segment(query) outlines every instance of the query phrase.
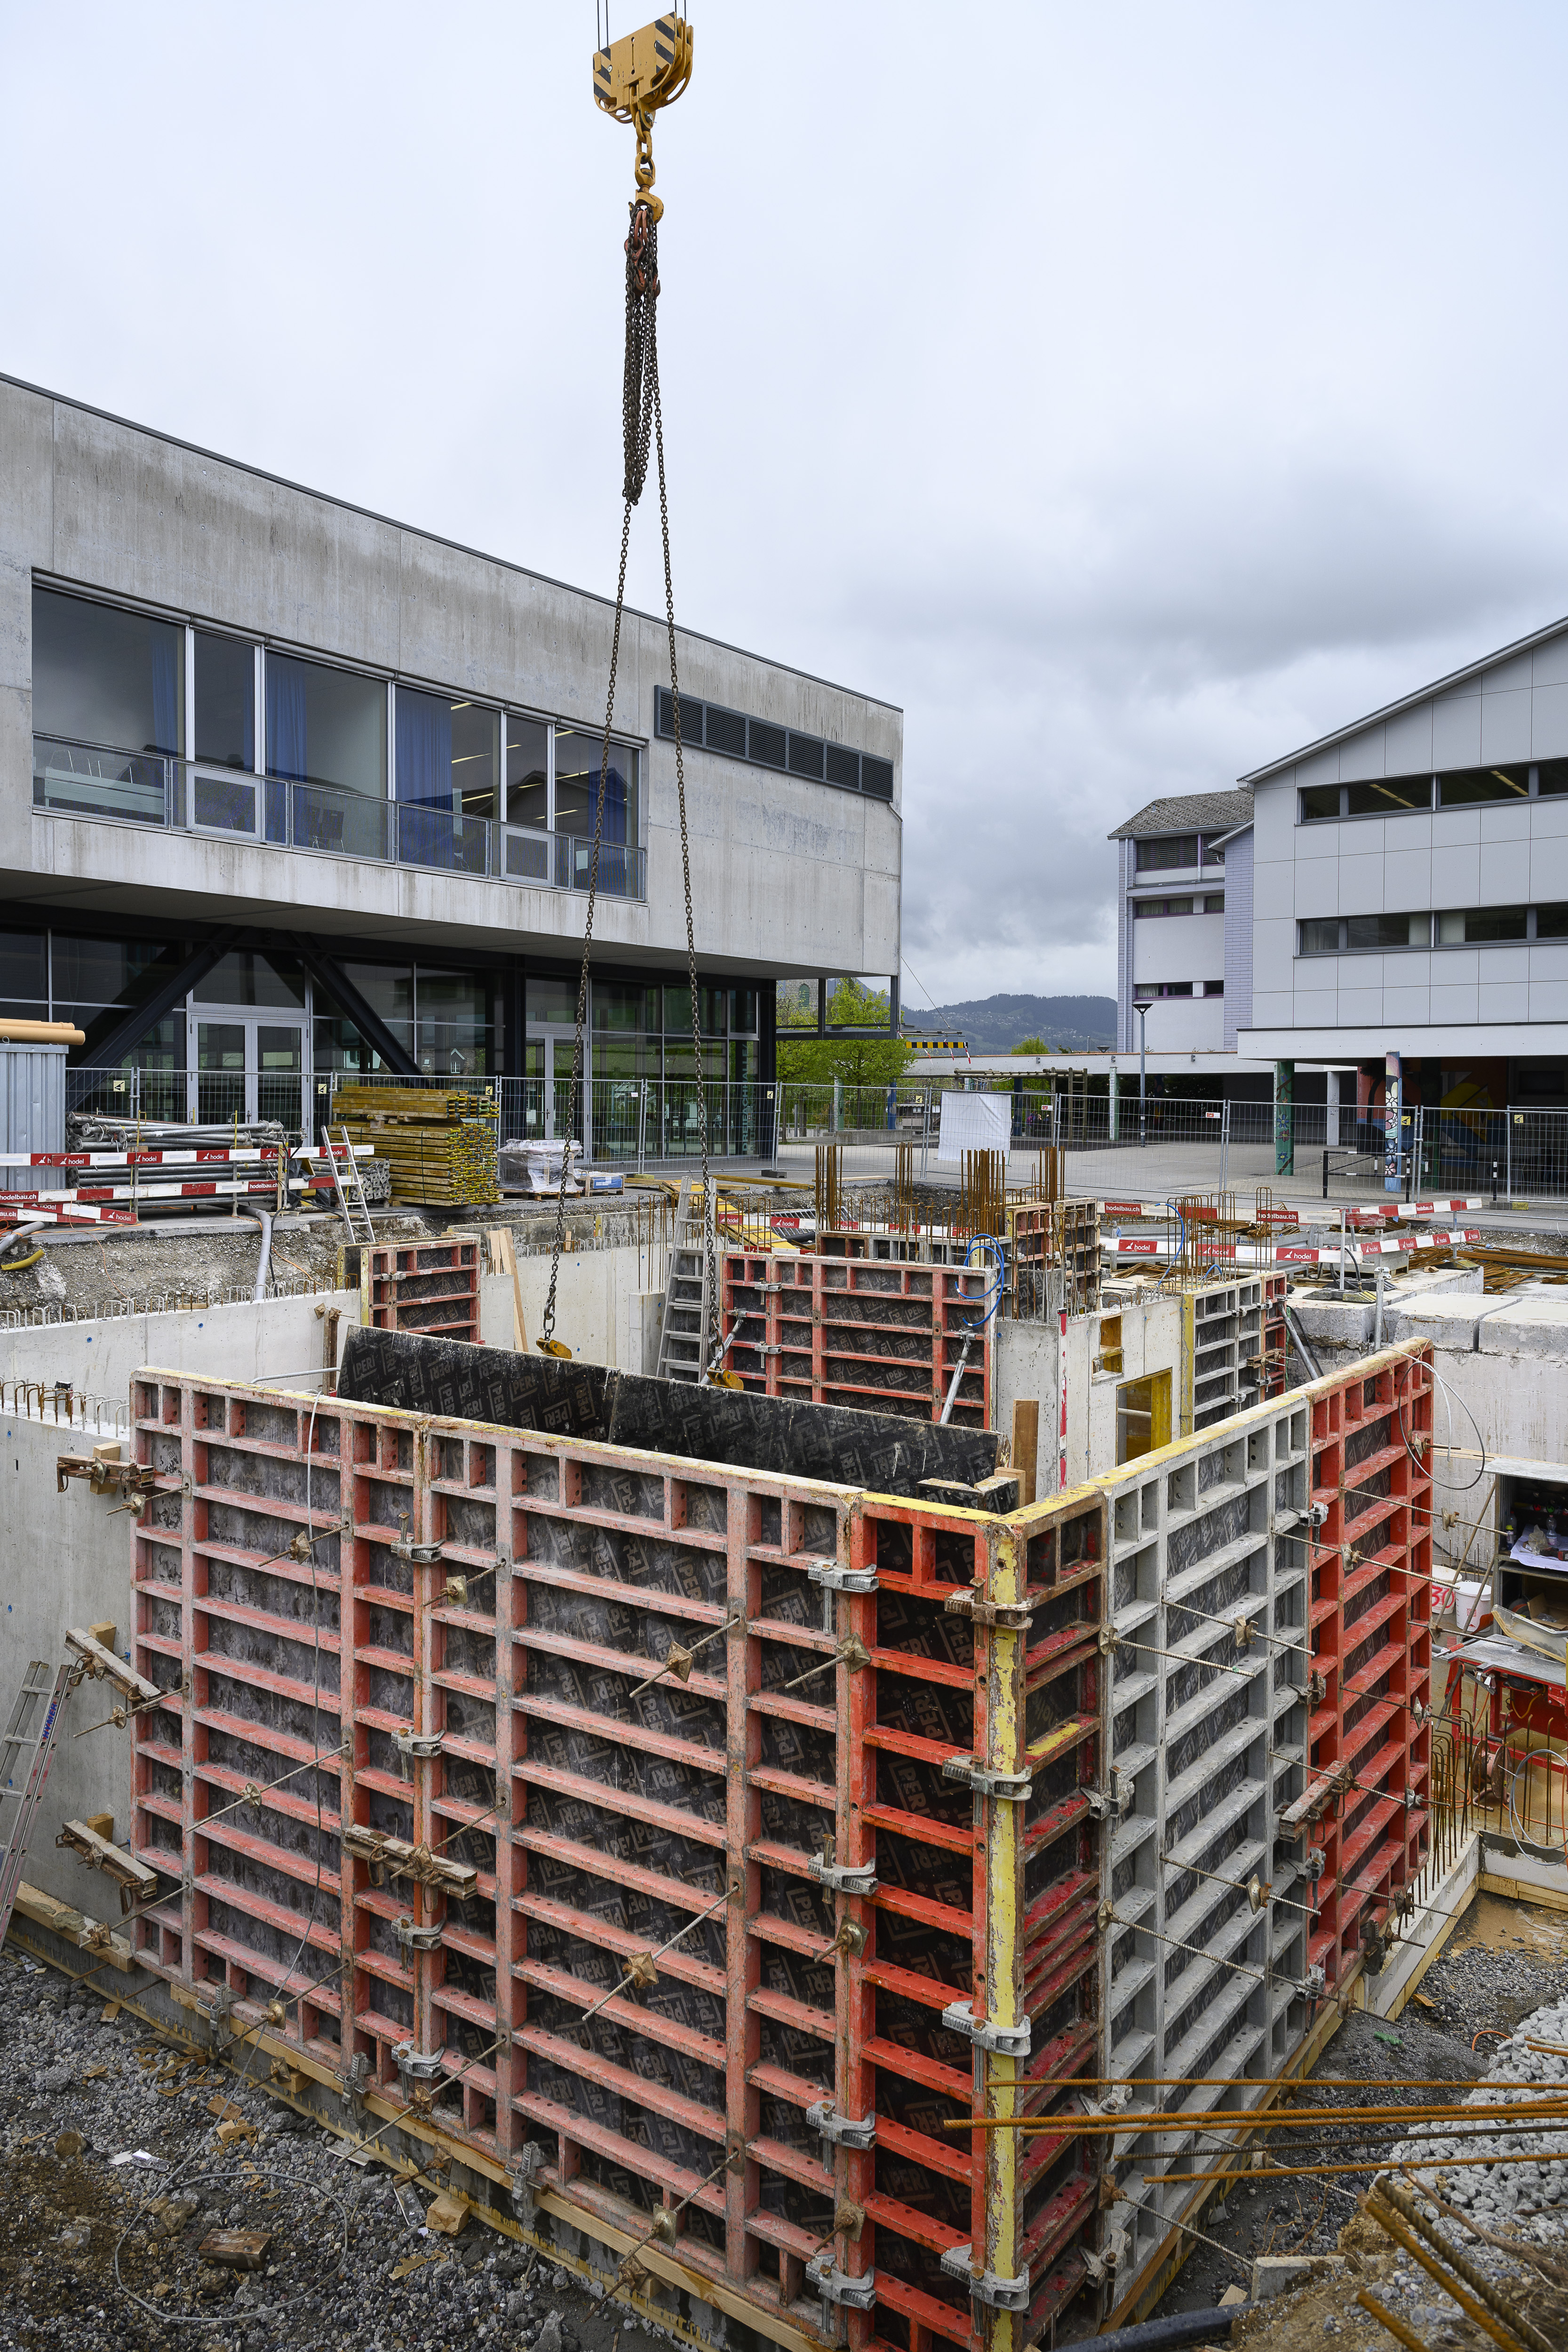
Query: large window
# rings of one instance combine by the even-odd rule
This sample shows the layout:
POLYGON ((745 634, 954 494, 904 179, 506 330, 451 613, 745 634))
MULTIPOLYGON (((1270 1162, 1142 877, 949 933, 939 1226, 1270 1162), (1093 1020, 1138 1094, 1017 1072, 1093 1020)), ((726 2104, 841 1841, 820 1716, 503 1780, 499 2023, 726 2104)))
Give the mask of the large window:
POLYGON ((508 824, 544 830, 548 828, 549 757, 549 730, 542 722, 510 716, 506 719, 505 816, 508 824))
POLYGON ((1506 768, 1472 769, 1438 774, 1438 805, 1445 808, 1523 800, 1530 798, 1529 766, 1506 768))
POLYGON ((1136 867, 1139 872, 1196 867, 1199 864, 1197 834, 1190 834, 1140 840, 1136 843, 1136 867))
POLYGON ((386 779, 386 691, 384 680, 268 651, 266 662, 267 765, 272 776, 299 783, 317 784, 367 797, 384 798, 386 779))
POLYGON ((195 640, 195 759, 247 772, 255 767, 255 648, 246 642, 196 631, 195 640))
MULTIPOLYGON (((1305 824, 1332 819, 1395 814, 1402 813, 1528 801, 1532 796, 1531 767, 1525 763, 1474 769, 1305 788, 1299 793, 1299 822, 1305 824)), ((1543 795, 1568 791, 1568 762, 1546 762, 1539 769, 1539 793, 1543 795)))
POLYGON ((1427 912, 1389 913, 1305 919, 1298 924, 1299 956, 1396 951, 1544 940, 1568 936, 1568 908, 1556 904, 1535 908, 1510 906, 1427 912))
MULTIPOLYGON (((557 730, 555 737, 554 830, 590 841, 594 832, 602 738, 575 730, 557 730)), ((640 837, 637 754, 636 749, 612 740, 605 798, 603 839, 605 844, 636 845, 640 837)))
POLYGON ((37 587, 33 595, 33 726, 35 733, 127 752, 180 755, 184 750, 184 630, 167 622, 37 587))

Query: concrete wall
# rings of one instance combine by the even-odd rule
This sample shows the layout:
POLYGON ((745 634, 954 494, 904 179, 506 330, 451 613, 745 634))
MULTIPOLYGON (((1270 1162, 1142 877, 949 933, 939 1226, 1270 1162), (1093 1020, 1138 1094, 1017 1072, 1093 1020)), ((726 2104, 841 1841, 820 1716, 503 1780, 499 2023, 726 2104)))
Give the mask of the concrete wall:
MULTIPOLYGON (((99 914, 160 908, 182 919, 285 921, 289 912, 339 936, 414 926, 419 944, 546 949, 581 937, 581 900, 573 894, 327 856, 255 847, 140 827, 31 813, 31 585, 35 574, 150 604, 167 616, 250 634, 257 641, 591 727, 602 726, 614 607, 605 601, 7 381, 0 381, 0 881, 18 889, 45 876, 64 905, 89 895, 99 914)), ((801 969, 893 973, 899 963, 902 715, 897 709, 687 631, 679 645, 681 681, 691 694, 890 760, 896 772, 893 805, 696 751, 685 761, 693 888, 702 958, 737 972, 801 969)), ((604 948, 679 956, 685 941, 672 746, 654 738, 654 695, 666 656, 663 622, 633 613, 623 628, 616 725, 645 744, 648 904, 602 901, 595 935, 604 948)))
MULTIPOLYGON (((1069 1318, 1068 1330, 1068 1476, 1069 1485, 1104 1475, 1116 1467, 1116 1394, 1121 1383, 1169 1369, 1173 1377, 1173 1432, 1175 1428, 1181 1343, 1180 1300, 1163 1297, 1109 1310, 1121 1316, 1123 1368, 1115 1373, 1092 1370, 1102 1350, 1100 1314, 1069 1318)), ((1058 1452, 1059 1342, 1056 1323, 1005 1320, 997 1323, 994 1361, 995 1427, 1002 1435, 1010 1436, 1015 1402, 1037 1400, 1040 1412, 1037 1494, 1054 1492, 1058 1452)))

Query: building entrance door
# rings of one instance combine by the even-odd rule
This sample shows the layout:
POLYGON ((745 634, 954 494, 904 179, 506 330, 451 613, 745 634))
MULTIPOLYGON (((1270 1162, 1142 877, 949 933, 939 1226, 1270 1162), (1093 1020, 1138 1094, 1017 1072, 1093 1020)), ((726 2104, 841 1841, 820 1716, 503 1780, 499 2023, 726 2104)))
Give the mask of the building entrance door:
POLYGON ((269 1012, 205 1007, 188 1016, 187 1117, 203 1125, 273 1120, 293 1134, 303 1134, 305 1067, 304 1022, 269 1012))
POLYGON ((592 1157, 592 1044, 584 1037, 584 1103, 574 1103, 572 1084, 575 1030, 569 1028, 531 1029, 525 1043, 523 1094, 524 1131, 530 1136, 553 1141, 571 1136, 583 1144, 584 1161, 592 1157))

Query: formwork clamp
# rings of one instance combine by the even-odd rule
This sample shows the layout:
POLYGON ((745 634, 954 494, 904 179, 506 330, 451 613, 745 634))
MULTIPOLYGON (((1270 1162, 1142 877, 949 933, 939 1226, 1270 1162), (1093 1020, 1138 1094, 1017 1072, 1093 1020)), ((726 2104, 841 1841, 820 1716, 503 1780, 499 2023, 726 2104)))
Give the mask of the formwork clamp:
POLYGON ((1119 1766, 1113 1768, 1110 1787, 1104 1790, 1089 1785, 1079 1790, 1092 1817, 1102 1821, 1121 1819, 1130 1810, 1133 1795, 1133 1781, 1119 1766))
POLYGON ((819 1853, 809 1858, 807 1868, 809 1876, 834 1892, 841 1895, 867 1896, 873 1893, 878 1884, 874 1864, 847 1865, 828 1860, 819 1853))
POLYGON ((875 1593, 879 1589, 878 1571, 874 1569, 855 1570, 844 1568, 835 1561, 818 1560, 808 1563, 806 1570, 808 1580, 822 1589, 853 1594, 875 1593))
POLYGON ((440 1948, 442 1929, 439 1924, 422 1926, 408 1918, 398 1918, 395 1927, 395 1939, 400 1948, 410 1952, 430 1952, 440 1948))
POLYGON ((395 1556, 418 1565, 431 1565, 438 1562, 443 1556, 444 1545, 440 1542, 415 1542, 401 1535, 393 1538, 387 1549, 395 1556))
POLYGON ((1027 1633, 1033 1624, 1033 1612, 1022 1605, 985 1601, 972 1589, 963 1588, 949 1593, 944 1601, 944 1613, 968 1618, 976 1626, 1027 1633))
POLYGON ((875 2147, 877 2120, 874 2111, 860 2121, 839 2114, 831 2100, 822 2100, 807 2107, 805 2116, 805 2124, 831 2144, 854 2150, 868 2150, 875 2147))
POLYGON ((395 1729, 392 1738, 404 1768, 404 1777, 408 1778, 407 1767, 414 1762, 426 1762, 438 1759, 442 1751, 442 1733, 417 1734, 408 1727, 395 1729))
POLYGON ((947 2248, 941 2256, 942 2271, 966 2284, 972 2299, 994 2309, 1026 2313, 1030 2298, 1030 2280, 1027 2272, 1014 2277, 973 2269, 970 2245, 947 2248))
POLYGON ((974 2016, 970 2001, 950 2003, 942 2012, 942 2024, 970 2041, 975 2047, 998 2056, 1027 2059, 1031 2053, 1032 2026, 1027 2015, 1016 2026, 1003 2026, 974 2016))
POLYGON ((423 2053, 416 2051, 411 2041, 394 2045, 391 2054, 395 2067, 406 2079, 416 2082, 426 2082, 437 2079, 442 2072, 444 2051, 423 2053))
POLYGON ((807 2283, 825 2303, 852 2309, 872 2309, 876 2302, 876 2273, 874 2268, 854 2277, 837 2268, 828 2251, 805 2263, 805 2273, 807 2283))
POLYGON ((991 1769, 968 1757, 960 1755, 945 1759, 942 1768, 942 1779, 964 1784, 976 1795, 1016 1802, 1027 1801, 1032 1786, 1032 1772, 1005 1772, 991 1769))

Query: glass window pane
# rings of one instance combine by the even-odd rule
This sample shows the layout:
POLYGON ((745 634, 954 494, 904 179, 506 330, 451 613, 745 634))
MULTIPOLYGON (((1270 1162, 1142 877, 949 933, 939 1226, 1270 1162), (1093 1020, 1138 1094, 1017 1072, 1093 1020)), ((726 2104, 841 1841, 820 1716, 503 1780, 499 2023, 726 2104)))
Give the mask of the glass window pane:
POLYGON ((1527 936, 1527 909, 1522 907, 1466 909, 1465 919, 1465 938, 1468 942, 1489 942, 1522 940, 1527 936))
POLYGON ((30 1009, 24 1017, 47 1017, 48 989, 47 934, 0 931, 0 997, 11 1003, 26 1003, 30 1009))
POLYGON ((1426 809, 1431 806, 1432 781, 1428 775, 1412 778, 1396 778, 1353 783, 1346 787, 1346 813, 1352 816, 1392 813, 1401 809, 1426 809))
POLYGON ((1429 945, 1430 917, 1426 914, 1383 913, 1348 918, 1348 948, 1352 952, 1429 945))
POLYGON ((592 983, 592 1025, 595 1031, 637 1034, 658 1033, 658 992, 643 985, 595 982, 592 983))
POLYGON ((830 743, 825 749, 825 766, 826 781, 843 789, 858 789, 860 782, 860 762, 858 753, 845 747, 830 743))
POLYGON ((1224 848, 1215 847, 1207 836, 1203 836, 1202 841, 1202 865, 1205 867, 1215 867, 1224 866, 1224 848))
POLYGON ((1136 842, 1136 865, 1139 871, 1178 869, 1195 866, 1198 861, 1197 836, 1194 834, 1136 842))
MULTIPOLYGON (((591 840, 594 832, 602 738, 574 730, 555 730, 555 831, 591 840)), ((612 740, 604 812, 603 841, 608 844, 635 845, 640 839, 640 810, 638 803, 638 755, 636 749, 612 740)))
POLYGON ((1537 770, 1537 787, 1539 797, 1548 797, 1568 793, 1568 760, 1556 760, 1540 763, 1537 770))
POLYGON ((1340 927, 1338 919, 1314 919, 1302 921, 1300 926, 1300 953, 1307 954, 1338 952, 1340 927))
POLYGON ((85 938, 57 932, 52 936, 53 992, 56 999, 102 1006, 130 1000, 142 976, 166 955, 184 956, 184 943, 177 944, 85 938))
POLYGON ((384 681, 268 652, 266 660, 266 752, 268 772, 295 782, 317 783, 372 797, 384 798, 386 773, 386 695, 384 681))
POLYGON ((544 830, 548 824, 548 730, 543 722, 509 716, 506 722, 506 818, 508 823, 544 830))
POLYGON ((1528 799, 1529 772, 1527 764, 1510 768, 1484 768, 1447 772, 1438 775, 1439 806, 1447 807, 1528 799))
POLYGON ((1437 919, 1437 943, 1441 945, 1463 944, 1466 937, 1466 917, 1463 910, 1442 912, 1437 919))
POLYGON ((249 950, 233 951, 220 960, 194 988, 191 994, 197 1003, 250 1006, 302 1006, 304 1003, 304 973, 297 960, 280 955, 274 958, 249 950))
POLYGON ((406 1047, 412 1048, 413 966, 345 961, 342 967, 348 981, 406 1047))
POLYGON ((1303 789, 1300 795, 1300 816, 1302 823, 1339 817, 1341 793, 1338 784, 1303 789))
POLYGON ((163 621, 36 587, 33 595, 33 726, 36 732, 128 751, 178 754, 184 750, 184 630, 163 621))
POLYGON ((757 1029, 758 993, 754 987, 740 987, 731 992, 730 1027, 731 1035, 753 1035, 757 1029))
POLYGON ((1223 914, 1225 908, 1224 893, 1211 893, 1205 895, 1203 901, 1203 911, 1206 914, 1223 914))
POLYGON ((1559 903, 1540 907, 1537 910, 1536 937, 1542 940, 1568 938, 1568 904, 1559 903))
POLYGON ((416 1057, 422 1073, 436 1076, 483 1075, 493 1068, 492 1034, 489 1013, 489 983, 487 974, 477 972, 441 972, 419 966, 416 975, 417 1026, 416 1057))
POLYGON ((473 703, 458 702, 451 705, 451 780, 461 814, 471 818, 493 819, 497 813, 497 791, 500 765, 500 714, 473 703))
POLYGON ((255 765, 255 647, 235 639, 197 632, 195 639, 195 759, 249 772, 255 765))
POLYGON ((564 975, 536 975, 529 972, 525 980, 525 1017, 529 1025, 575 1026, 577 980, 564 975))

